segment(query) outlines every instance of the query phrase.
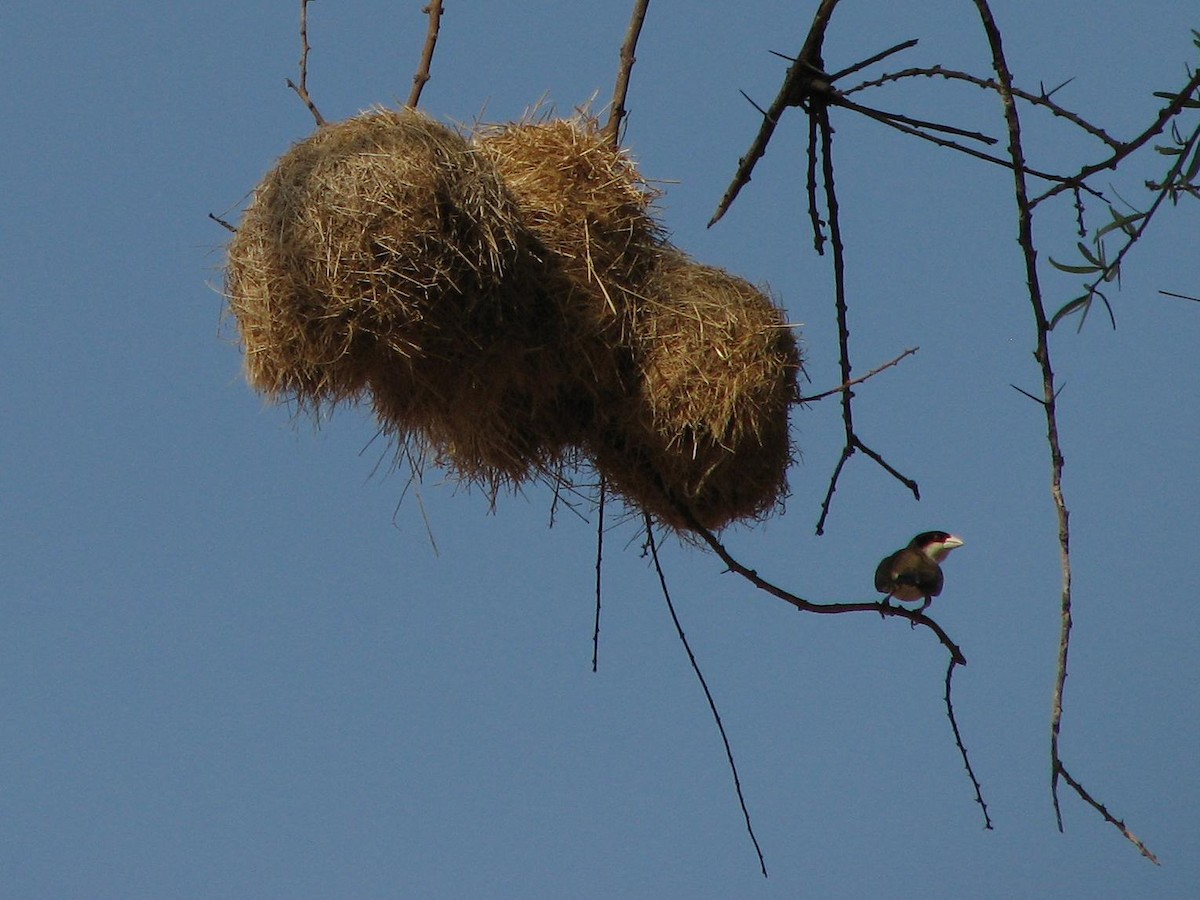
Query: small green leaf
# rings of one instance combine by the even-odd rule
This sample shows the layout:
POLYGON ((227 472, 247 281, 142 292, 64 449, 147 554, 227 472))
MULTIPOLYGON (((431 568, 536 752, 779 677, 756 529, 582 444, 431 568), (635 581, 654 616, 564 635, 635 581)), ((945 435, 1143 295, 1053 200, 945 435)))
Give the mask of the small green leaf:
POLYGON ((1077 311, 1088 304, 1090 300, 1090 295, 1083 295, 1067 303, 1056 312, 1050 321, 1048 329, 1053 330, 1061 319, 1077 311))
POLYGON ((1097 258, 1089 249, 1086 245, 1081 242, 1077 242, 1077 247, 1082 255, 1091 263, 1098 267, 1102 267, 1103 263, 1101 259, 1097 258))
POLYGON ((1048 257, 1050 264, 1057 269, 1061 271, 1073 274, 1093 274, 1101 270, 1099 266, 1075 266, 1059 263, 1051 257, 1048 257))
POLYGON ((1179 155, 1183 152, 1181 148, 1164 146, 1160 145, 1155 145, 1155 151, 1163 155, 1179 155))
POLYGON ((1114 221, 1099 229, 1095 236, 1097 240, 1110 232, 1119 228, 1131 238, 1136 236, 1136 230, 1132 224, 1146 217, 1145 212, 1137 212, 1126 215, 1119 214, 1115 209, 1110 206, 1109 211, 1114 221))
POLYGON ((1200 145, 1194 148, 1192 158, 1187 167, 1184 177, 1184 181, 1189 183, 1193 181, 1200 170, 1200 145))

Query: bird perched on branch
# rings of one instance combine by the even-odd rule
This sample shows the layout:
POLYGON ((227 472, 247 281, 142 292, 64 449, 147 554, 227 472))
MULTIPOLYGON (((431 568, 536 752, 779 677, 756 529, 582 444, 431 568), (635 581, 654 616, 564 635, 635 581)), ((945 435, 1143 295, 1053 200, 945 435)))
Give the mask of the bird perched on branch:
POLYGON ((875 588, 886 595, 884 603, 891 596, 901 601, 924 601, 918 612, 923 611, 942 590, 944 579, 940 564, 952 550, 964 545, 963 539, 944 531, 929 531, 916 535, 907 546, 884 558, 876 569, 875 578, 875 588))

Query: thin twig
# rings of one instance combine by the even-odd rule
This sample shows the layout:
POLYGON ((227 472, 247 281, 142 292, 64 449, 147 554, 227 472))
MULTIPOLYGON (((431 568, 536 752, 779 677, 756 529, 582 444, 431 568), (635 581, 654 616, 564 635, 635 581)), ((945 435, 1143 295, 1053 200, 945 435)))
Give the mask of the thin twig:
POLYGON ((964 137, 988 145, 993 145, 997 143, 996 139, 982 133, 940 123, 920 119, 843 100, 840 96, 835 95, 830 103, 857 111, 886 124, 899 123, 918 129, 925 129, 964 137))
POLYGON ((1134 139, 1121 145, 1108 158, 1081 168, 1078 173, 1064 183, 1056 184, 1030 201, 1032 208, 1075 183, 1080 183, 1092 175, 1108 169, 1115 169, 1121 161, 1156 137, 1165 128, 1167 123, 1181 112, 1192 95, 1200 89, 1200 72, 1193 74, 1185 86, 1166 107, 1161 110, 1153 123, 1134 139))
MULTIPOLYGON (((846 297, 844 247, 841 236, 839 206, 836 192, 832 154, 832 132, 825 104, 813 103, 808 115, 817 118, 821 140, 820 149, 827 216, 834 274, 835 301, 838 329, 839 363, 843 385, 852 382, 849 342, 848 308, 846 297)), ((856 450, 861 450, 909 488, 919 501, 919 489, 915 481, 904 476, 885 461, 881 455, 867 447, 856 434, 853 419, 853 390, 840 391, 845 441, 843 452, 833 473, 816 527, 816 534, 822 535, 838 480, 846 463, 856 450)))
MULTIPOLYGON (((928 67, 915 67, 892 73, 886 73, 878 78, 861 83, 845 90, 842 96, 848 96, 863 90, 914 77, 936 77, 967 82, 983 89, 999 92, 1001 87, 995 80, 979 77, 966 72, 949 69, 939 65, 928 67)), ((1012 92, 1014 96, 1033 105, 1043 106, 1056 116, 1063 118, 1115 149, 1121 147, 1120 142, 1108 135, 1105 131, 1052 100, 1051 96, 1057 89, 1037 94, 1014 87, 1012 92)))
POLYGON ((409 108, 417 108, 425 84, 431 79, 431 64, 440 31, 440 21, 443 11, 442 0, 430 0, 429 4, 422 8, 422 12, 428 16, 428 27, 419 66, 412 79, 413 83, 406 105, 409 108))
POLYGON ((1159 293, 1165 296, 1197 302, 1200 302, 1200 298, 1164 290, 1160 290, 1159 293))
POLYGON ((919 45, 918 39, 910 39, 894 45, 868 58, 830 75, 831 81, 835 82, 844 77, 866 68, 895 54, 919 45))
POLYGON ((631 71, 636 61, 635 51, 647 11, 649 0, 636 0, 626 35, 620 50, 620 62, 608 119, 603 132, 613 147, 619 146, 621 123, 628 113, 625 104, 628 91, 631 71))
POLYGON ((950 653, 952 659, 960 665, 966 665, 966 659, 960 648, 937 622, 920 610, 914 610, 892 604, 885 599, 879 602, 865 602, 817 603, 801 597, 761 577, 757 571, 744 565, 733 556, 715 534, 701 524, 687 507, 677 504, 676 511, 683 519, 690 530, 712 549, 725 565, 729 572, 739 575, 758 589, 790 604, 800 611, 819 614, 873 613, 885 617, 896 617, 908 620, 912 626, 919 625, 929 628, 950 653))
MULTIPOLYGON (((941 147, 962 153, 1003 168, 1011 168, 1012 162, 948 139, 942 138, 906 124, 893 114, 881 113, 845 99, 839 94, 829 101, 831 104, 857 112, 873 120, 902 132, 929 142, 941 147)), ((1072 187, 1077 186, 1074 178, 1026 167, 1024 172, 1045 180, 1072 187)), ((973 138, 988 141, 986 136, 971 134, 973 138)))
POLYGON ((217 223, 230 232, 236 234, 238 229, 226 220, 210 212, 209 212, 207 217, 217 223))
POLYGON ((806 191, 808 202, 809 216, 813 234, 814 250, 819 255, 824 255, 825 234, 823 229, 824 223, 820 216, 818 198, 817 178, 818 146, 819 131, 816 116, 808 117, 808 132, 806 178, 806 191))
POLYGON ((1076 792, 1082 799, 1090 805, 1108 822, 1118 829, 1128 841, 1136 847, 1144 857, 1156 865, 1162 865, 1157 857, 1126 825, 1123 820, 1118 819, 1110 813, 1106 806, 1098 801, 1077 781, 1072 777, 1060 761, 1057 770, 1062 777, 1076 792))
POLYGON ((592 669, 594 673, 598 671, 598 644, 600 627, 601 605, 601 589, 604 525, 604 518, 606 503, 606 479, 601 475, 599 487, 597 536, 597 546, 595 570, 596 575, 595 588, 595 612, 593 638, 593 646, 592 669))
POLYGON ((980 805, 984 819, 984 830, 994 830, 987 807, 982 794, 981 786, 975 775, 957 723, 952 700, 951 691, 952 676, 957 664, 952 658, 948 665, 945 681, 945 692, 944 696, 949 720, 951 725, 956 744, 962 757, 966 771, 975 791, 976 802, 980 805))
POLYGON ((802 396, 798 398, 797 403, 806 403, 818 401, 832 395, 847 391, 852 387, 869 379, 891 367, 895 366, 905 358, 916 353, 920 347, 913 347, 903 351, 900 355, 868 372, 864 375, 844 383, 835 388, 809 396, 802 396))
POLYGON ((757 161, 763 157, 780 116, 787 107, 801 104, 815 92, 828 91, 829 82, 819 77, 823 62, 820 51, 828 22, 839 0, 822 0, 801 50, 787 70, 780 90, 762 118, 762 122, 748 152, 740 158, 734 177, 722 197, 714 214, 708 223, 709 228, 724 216, 744 186, 749 183, 757 161))
POLYGON ((730 743, 712 694, 700 669, 694 654, 688 642, 670 595, 665 575, 658 556, 656 544, 653 534, 653 522, 649 513, 644 513, 646 537, 663 595, 679 638, 688 656, 692 668, 702 688, 723 743, 729 767, 731 771, 738 800, 744 817, 746 829, 756 851, 763 876, 768 876, 762 851, 754 832, 730 743))
POLYGON ((301 0, 300 24, 301 52, 299 63, 299 84, 294 83, 291 79, 287 79, 286 83, 300 98, 306 105, 312 115, 318 127, 326 125, 326 121, 317 108, 308 91, 307 83, 308 65, 308 57, 311 49, 308 39, 307 21, 309 0, 301 0))

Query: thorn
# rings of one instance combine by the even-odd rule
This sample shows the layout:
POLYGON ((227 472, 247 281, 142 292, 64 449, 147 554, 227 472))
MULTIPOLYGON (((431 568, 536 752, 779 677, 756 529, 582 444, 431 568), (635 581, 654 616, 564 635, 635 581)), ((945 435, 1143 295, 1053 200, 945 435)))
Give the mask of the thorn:
POLYGON ((740 94, 765 118, 763 119, 769 118, 769 113, 760 106, 743 90, 738 89, 740 94))
POLYGON ((1042 406, 1046 405, 1044 400, 1015 385, 1010 383, 1010 387, 1042 406))

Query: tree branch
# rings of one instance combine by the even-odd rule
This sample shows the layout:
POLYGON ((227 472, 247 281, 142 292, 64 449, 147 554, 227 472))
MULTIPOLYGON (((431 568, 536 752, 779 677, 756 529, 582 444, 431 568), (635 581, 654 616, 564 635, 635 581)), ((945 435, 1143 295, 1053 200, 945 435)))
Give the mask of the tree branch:
POLYGON ((308 91, 307 84, 307 74, 308 56, 311 49, 308 39, 307 23, 308 7, 310 0, 301 0, 300 24, 301 54, 299 62, 299 84, 294 83, 290 78, 286 80, 287 86, 293 90, 306 105, 312 115, 318 127, 326 125, 326 121, 315 105, 308 91))
POLYGON ((625 102, 627 96, 631 71, 636 61, 635 51, 647 11, 649 0, 635 0, 634 6, 627 32, 620 51, 620 62, 608 119, 604 129, 604 134, 614 148, 620 143, 620 126, 627 113, 625 102))
POLYGON ((980 805, 984 819, 984 830, 994 830, 988 811, 987 805, 983 798, 980 784, 975 775, 956 720, 951 695, 951 685, 953 673, 957 665, 954 659, 950 659, 948 666, 945 681, 945 692, 944 696, 949 720, 951 725, 956 744, 962 757, 966 771, 975 791, 976 802, 980 805))
POLYGON ((409 109, 418 107, 421 94, 425 85, 431 78, 431 64, 440 31, 440 20, 443 13, 442 0, 430 0, 429 4, 422 8, 422 12, 428 16, 428 27, 420 61, 418 68, 412 79, 413 83, 406 105, 409 109))
POLYGON ((768 876, 763 853, 753 830, 731 746, 713 697, 687 639, 670 596, 664 572, 659 559, 655 540, 653 534, 653 522, 649 513, 643 513, 647 545, 650 551, 661 589, 678 636, 686 651, 692 668, 700 683, 722 740, 734 783, 736 793, 744 818, 746 829, 756 851, 763 876, 768 876))
POLYGON ((797 399, 797 403, 806 403, 818 401, 832 395, 845 392, 855 385, 862 383, 891 367, 895 366, 908 356, 915 354, 920 347, 913 347, 905 350, 900 355, 868 372, 864 375, 847 381, 835 388, 809 396, 802 396, 797 399))
MULTIPOLYGON (((1009 136, 1009 149, 1014 177, 1014 191, 1018 220, 1018 242, 1022 251, 1029 297, 1036 324, 1036 349, 1034 354, 1042 373, 1042 405, 1045 416, 1051 467, 1051 495, 1057 518, 1062 580, 1060 603, 1060 634, 1055 682, 1052 702, 1050 755, 1051 759, 1051 794, 1059 830, 1063 830, 1058 784, 1060 776, 1086 801, 1089 797, 1078 782, 1065 777, 1059 746, 1072 623, 1072 606, 1069 514, 1062 486, 1064 462, 1058 431, 1055 380, 1049 345, 1050 324, 1047 318, 1038 273, 1033 235, 1033 204, 1028 193, 1020 121, 1012 90, 1012 76, 1004 54, 1000 32, 986 0, 974 0, 990 48, 1009 136)), ((1123 834, 1145 852, 1144 848, 1121 826, 1123 834)), ((1116 820, 1104 813, 1106 818, 1115 824, 1116 820)))

